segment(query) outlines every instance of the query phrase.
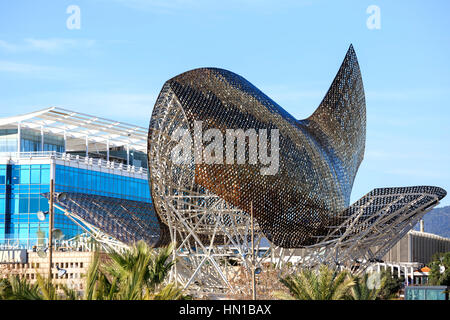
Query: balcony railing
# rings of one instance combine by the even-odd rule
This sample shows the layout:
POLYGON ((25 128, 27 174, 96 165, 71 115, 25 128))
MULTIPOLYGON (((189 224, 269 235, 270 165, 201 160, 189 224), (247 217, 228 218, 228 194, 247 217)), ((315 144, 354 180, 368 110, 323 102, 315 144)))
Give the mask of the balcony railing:
MULTIPOLYGON (((53 247, 55 251, 93 251, 99 248, 98 244, 92 239, 84 236, 80 236, 76 239, 62 240, 54 240, 53 247)), ((0 250, 23 249, 32 250, 43 249, 47 250, 48 246, 48 238, 38 238, 16 239, 0 239, 0 250)))
POLYGON ((143 174, 147 175, 147 169, 142 167, 136 167, 133 165, 128 165, 121 163, 113 161, 107 161, 103 159, 99 158, 85 157, 78 155, 73 155, 69 153, 62 153, 54 151, 35 151, 31 152, 0 152, 0 157, 4 158, 17 159, 57 159, 67 161, 76 162, 87 165, 96 166, 104 168, 122 170, 132 173, 136 173, 143 174))

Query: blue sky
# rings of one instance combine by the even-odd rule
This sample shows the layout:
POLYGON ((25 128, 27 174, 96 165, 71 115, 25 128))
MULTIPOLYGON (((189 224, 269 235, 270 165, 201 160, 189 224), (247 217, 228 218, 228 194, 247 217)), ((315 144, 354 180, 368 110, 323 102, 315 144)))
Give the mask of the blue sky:
MULTIPOLYGON (((212 66, 228 69, 245 77, 298 119, 307 118, 319 104, 336 73, 350 43, 355 46, 363 76, 367 107, 367 137, 365 158, 356 177, 352 195, 352 203, 375 187, 421 185, 436 185, 450 191, 450 38, 450 1, 381 1, 377 0, 309 1, 230 0, 226 1, 105 0, 35 1, 16 0, 0 2, 0 118, 51 106, 58 106, 108 118, 148 126, 154 102, 164 82, 177 74, 198 67, 212 66), (70 4, 80 6, 81 29, 67 29, 66 22, 70 15, 65 11, 70 4), (381 29, 368 30, 366 22, 370 15, 365 11, 371 4, 380 7, 381 29)), ((449 195, 442 201, 442 205, 450 205, 449 195)))

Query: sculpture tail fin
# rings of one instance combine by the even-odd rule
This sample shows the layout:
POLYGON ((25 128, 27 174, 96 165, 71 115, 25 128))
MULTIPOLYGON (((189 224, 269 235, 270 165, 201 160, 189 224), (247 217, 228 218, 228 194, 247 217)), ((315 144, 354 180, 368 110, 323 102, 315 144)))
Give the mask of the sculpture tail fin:
POLYGON ((326 137, 326 143, 331 146, 336 154, 340 159, 352 184, 358 168, 363 159, 365 146, 366 118, 366 108, 363 84, 360 70, 356 54, 351 44, 337 74, 324 98, 319 106, 311 116, 307 119, 312 127, 318 128, 322 137, 326 137))

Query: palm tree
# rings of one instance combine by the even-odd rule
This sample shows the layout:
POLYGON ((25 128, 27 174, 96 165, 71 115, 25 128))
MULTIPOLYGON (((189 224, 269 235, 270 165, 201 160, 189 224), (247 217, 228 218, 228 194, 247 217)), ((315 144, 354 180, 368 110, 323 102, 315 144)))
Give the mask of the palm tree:
POLYGON ((38 274, 36 274, 36 283, 32 284, 26 279, 18 276, 20 275, 13 275, 6 279, 0 279, 0 300, 61 300, 59 299, 68 300, 74 300, 77 298, 77 294, 74 290, 70 289, 65 285, 61 284, 58 286, 62 289, 63 293, 58 294, 57 287, 52 282, 38 274))
POLYGON ((368 281, 369 275, 367 274, 362 275, 364 276, 357 276, 353 277, 355 284, 351 289, 351 293, 349 297, 349 299, 356 300, 374 300, 377 298, 379 290, 375 289, 376 288, 370 289, 368 285, 368 281))
POLYGON ((117 290, 117 278, 115 278, 110 282, 103 271, 100 268, 100 262, 99 253, 95 252, 85 278, 85 283, 84 294, 82 298, 85 300, 112 300, 117 290))
POLYGON ((26 278, 22 278, 18 275, 13 275, 6 279, 2 279, 0 297, 0 299, 11 300, 43 300, 42 296, 39 291, 37 284, 31 284, 26 278))
POLYGON ((174 283, 170 283, 160 288, 157 292, 153 292, 147 291, 146 292, 143 298, 145 300, 187 300, 192 298, 189 296, 183 295, 183 289, 179 287, 174 283))
POLYGON ((115 300, 134 300, 147 299, 168 300, 182 299, 187 298, 182 295, 182 289, 173 283, 163 286, 163 283, 174 263, 170 258, 175 245, 170 245, 166 248, 154 249, 150 248, 145 242, 141 241, 132 246, 129 250, 121 252, 112 252, 108 254, 108 261, 100 264, 98 254, 95 255, 87 274, 86 279, 86 285, 84 299, 115 300))
POLYGON ((99 252, 95 253, 85 277, 84 296, 64 285, 58 285, 63 290, 58 290, 57 286, 50 281, 37 274, 36 284, 31 284, 28 280, 22 279, 18 276, 12 276, 8 279, 0 279, 0 299, 19 299, 58 300, 62 299, 69 300, 83 299, 88 300, 136 300, 140 299, 167 300, 187 299, 188 297, 183 295, 183 290, 174 283, 163 285, 174 262, 171 258, 174 245, 158 249, 151 248, 142 240, 129 249, 122 252, 112 252, 107 254, 107 262, 101 261, 99 252))
POLYGON ((170 261, 169 260, 171 256, 174 249, 175 244, 172 243, 168 246, 160 249, 157 253, 152 254, 152 259, 150 259, 148 269, 149 269, 149 273, 147 281, 149 286, 153 286, 154 290, 156 290, 157 286, 161 285, 169 273, 171 269, 175 262, 174 260, 170 261))
POLYGON ((278 298, 285 299, 310 300, 340 300, 344 299, 355 282, 345 270, 341 272, 331 269, 325 265, 321 265, 318 271, 316 270, 304 269, 295 275, 280 279, 280 280, 288 289, 291 295, 281 292, 277 292, 273 295, 278 298))
POLYGON ((61 297, 58 295, 56 286, 52 283, 52 281, 48 279, 44 279, 40 274, 36 274, 36 283, 39 290, 39 292, 41 296, 44 300, 57 300, 61 297))
POLYGON ((381 277, 381 285, 378 291, 378 299, 385 300, 395 299, 398 295, 398 293, 401 288, 404 281, 404 277, 399 277, 396 275, 392 274, 391 270, 382 270, 380 277, 381 277))
POLYGON ((9 279, 5 278, 1 279, 0 280, 0 300, 5 300, 9 298, 12 294, 12 290, 11 285, 9 279))

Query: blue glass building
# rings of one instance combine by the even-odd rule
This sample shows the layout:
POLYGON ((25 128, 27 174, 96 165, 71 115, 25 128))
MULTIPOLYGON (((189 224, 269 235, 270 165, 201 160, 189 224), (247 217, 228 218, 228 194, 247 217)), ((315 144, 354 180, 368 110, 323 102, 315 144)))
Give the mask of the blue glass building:
MULTIPOLYGON (((147 202, 151 202, 147 177, 146 144, 147 133, 145 128, 82 114, 59 108, 54 107, 21 116, 0 119, 0 246, 29 248, 46 244, 48 237, 48 214, 43 222, 36 217, 39 211, 48 212, 49 208, 48 200, 41 195, 50 190, 50 179, 54 180, 55 192, 78 192, 147 202)), ((65 240, 69 240, 84 232, 81 228, 64 215, 60 210, 55 209, 54 227, 61 230, 65 240)))

